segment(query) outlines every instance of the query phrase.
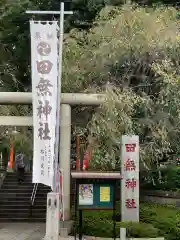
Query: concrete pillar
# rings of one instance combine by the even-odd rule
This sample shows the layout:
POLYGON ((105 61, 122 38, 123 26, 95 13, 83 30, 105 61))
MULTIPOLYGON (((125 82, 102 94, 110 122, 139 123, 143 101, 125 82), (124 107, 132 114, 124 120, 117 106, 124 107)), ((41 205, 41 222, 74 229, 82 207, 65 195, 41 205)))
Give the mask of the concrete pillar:
POLYGON ((70 220, 70 160, 71 140, 71 109, 70 105, 66 104, 61 104, 60 113, 60 168, 63 169, 63 180, 64 200, 64 220, 66 221, 70 220))
POLYGON ((47 204, 46 221, 46 232, 45 239, 47 240, 51 240, 51 239, 55 240, 59 240, 59 222, 57 221, 57 217, 59 217, 60 199, 59 193, 50 192, 47 196, 47 204))

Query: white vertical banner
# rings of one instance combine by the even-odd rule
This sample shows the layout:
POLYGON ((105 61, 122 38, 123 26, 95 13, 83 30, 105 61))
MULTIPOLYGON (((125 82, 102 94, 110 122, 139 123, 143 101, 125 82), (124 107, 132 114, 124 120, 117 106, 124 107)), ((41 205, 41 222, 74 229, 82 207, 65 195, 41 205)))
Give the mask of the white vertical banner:
POLYGON ((121 173, 122 177, 121 184, 121 221, 126 222, 130 221, 135 222, 139 222, 139 136, 134 135, 130 136, 123 135, 122 137, 121 156, 121 173))
POLYGON ((33 183, 41 183, 53 187, 54 175, 54 171, 55 137, 56 120, 57 102, 57 92, 58 70, 58 40, 57 36, 58 26, 57 21, 49 21, 45 22, 35 21, 30 21, 31 45, 31 66, 32 82, 32 86, 33 120, 34 140, 33 161, 33 183))

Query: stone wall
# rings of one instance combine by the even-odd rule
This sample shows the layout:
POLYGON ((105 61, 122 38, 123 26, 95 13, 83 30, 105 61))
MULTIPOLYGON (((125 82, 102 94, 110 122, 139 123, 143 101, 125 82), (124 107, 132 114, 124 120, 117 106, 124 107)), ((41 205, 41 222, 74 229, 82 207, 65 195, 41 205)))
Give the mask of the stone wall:
POLYGON ((175 205, 180 207, 180 192, 163 191, 159 190, 154 191, 146 190, 141 190, 140 192, 140 196, 141 200, 148 202, 163 204, 175 205))

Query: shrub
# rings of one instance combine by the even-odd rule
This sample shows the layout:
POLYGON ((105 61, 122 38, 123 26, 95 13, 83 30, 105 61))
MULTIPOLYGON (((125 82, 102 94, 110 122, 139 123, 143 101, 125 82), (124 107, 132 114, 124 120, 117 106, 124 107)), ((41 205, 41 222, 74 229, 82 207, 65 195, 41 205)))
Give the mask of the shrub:
POLYGON ((159 180, 159 172, 157 171, 146 172, 140 173, 140 179, 141 187, 146 189, 159 190, 176 191, 180 189, 180 167, 172 167, 170 168, 163 169, 160 171, 160 175, 161 177, 159 180), (153 184, 152 179, 153 178, 155 185, 153 184))
POLYGON ((159 229, 160 233, 160 235, 165 237, 166 239, 171 240, 176 239, 180 239, 180 225, 178 228, 177 223, 179 220, 180 222, 180 211, 176 210, 175 208, 171 207, 156 205, 149 205, 145 204, 141 206, 140 211, 140 220, 147 223, 153 224, 154 227, 159 229))
MULTIPOLYGON (((128 236, 138 238, 144 237, 151 238, 160 236, 164 236, 168 240, 176 240, 180 239, 180 223, 178 227, 177 223, 180 222, 180 212, 174 208, 163 206, 155 205, 141 204, 140 209, 140 222, 138 223, 126 222, 128 223, 116 222, 116 236, 119 237, 119 231, 120 227, 126 227, 127 229, 128 236)), ((113 230, 112 211, 83 211, 83 231, 84 235, 94 236, 101 237, 113 237, 113 230)))
MULTIPOLYGON (((113 229, 112 212, 106 211, 97 211, 95 212, 91 212, 90 215, 87 211, 85 214, 83 224, 84 224, 83 229, 84 234, 86 235, 102 237, 113 237, 113 229)), ((116 225, 116 236, 119 237, 119 231, 120 227, 126 227, 128 235, 132 237, 155 237, 159 236, 159 229, 155 228, 152 224, 140 222, 141 223, 127 223, 117 222, 116 225)))

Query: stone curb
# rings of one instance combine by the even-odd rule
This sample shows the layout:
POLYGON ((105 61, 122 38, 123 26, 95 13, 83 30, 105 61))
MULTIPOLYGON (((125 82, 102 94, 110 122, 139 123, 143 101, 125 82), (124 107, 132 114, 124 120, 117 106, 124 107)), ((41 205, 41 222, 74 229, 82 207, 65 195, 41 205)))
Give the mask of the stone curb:
MULTIPOLYGON (((97 237, 89 236, 85 236, 84 235, 83 240, 113 240, 113 238, 105 238, 97 237)), ((126 238, 126 240, 164 240, 164 237, 159 237, 157 238, 126 238)), ((66 238, 60 237, 59 240, 74 240, 74 237, 72 236, 70 236, 66 238)), ((118 238, 116 238, 116 240, 121 240, 118 238)), ((78 237, 75 239, 78 240, 78 237)))

